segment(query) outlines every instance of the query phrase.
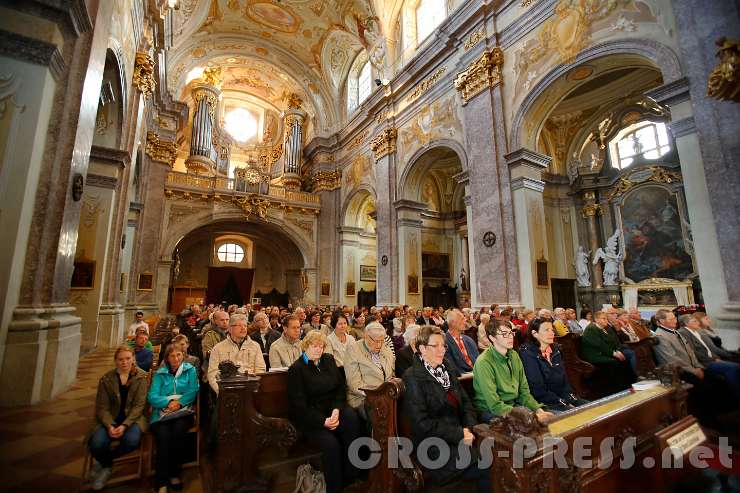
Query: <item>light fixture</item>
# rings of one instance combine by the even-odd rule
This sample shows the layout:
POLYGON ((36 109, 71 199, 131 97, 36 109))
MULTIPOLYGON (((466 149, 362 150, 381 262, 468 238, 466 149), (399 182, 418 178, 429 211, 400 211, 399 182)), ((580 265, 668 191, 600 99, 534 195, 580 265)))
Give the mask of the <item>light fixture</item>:
POLYGON ((171 9, 179 10, 179 0, 167 0, 168 7, 171 9))

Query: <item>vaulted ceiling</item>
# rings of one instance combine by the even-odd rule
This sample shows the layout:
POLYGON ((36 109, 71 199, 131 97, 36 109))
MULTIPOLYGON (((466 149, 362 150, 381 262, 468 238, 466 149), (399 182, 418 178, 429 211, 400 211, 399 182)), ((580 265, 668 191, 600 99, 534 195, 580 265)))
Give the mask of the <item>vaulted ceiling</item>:
POLYGON ((369 50, 383 41, 380 24, 370 0, 181 0, 173 22, 174 46, 168 57, 168 87, 179 99, 184 96, 188 73, 194 68, 215 65, 221 66, 225 75, 222 90, 243 92, 254 96, 270 106, 285 109, 281 101, 285 92, 293 92, 303 99, 317 134, 325 134, 336 130, 341 115, 343 86, 352 61, 363 48, 369 50))

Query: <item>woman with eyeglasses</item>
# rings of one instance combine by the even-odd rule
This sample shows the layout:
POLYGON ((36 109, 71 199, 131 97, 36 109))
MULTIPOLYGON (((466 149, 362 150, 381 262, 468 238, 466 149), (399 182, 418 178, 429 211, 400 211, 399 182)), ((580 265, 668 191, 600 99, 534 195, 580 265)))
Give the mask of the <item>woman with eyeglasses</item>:
POLYGON ((546 405, 548 411, 563 412, 589 402, 574 394, 567 377, 563 357, 558 344, 554 344, 555 332, 551 321, 542 319, 534 319, 528 326, 528 341, 518 349, 532 396, 539 402, 546 405))
POLYGON ((535 412, 538 419, 543 423, 554 415, 542 409, 543 405, 532 396, 521 360, 517 352, 513 350, 514 334, 508 322, 502 319, 498 319, 487 327, 487 333, 491 346, 478 357, 474 366, 474 375, 473 382, 475 393, 474 403, 482 421, 488 422, 495 417, 507 415, 514 407, 525 407, 535 412))
MULTIPOLYGON (((456 378, 449 373, 444 361, 446 349, 445 335, 439 327, 431 326, 422 326, 415 341, 420 357, 414 359, 412 367, 405 372, 403 378, 406 389, 402 404, 404 413, 411 424, 414 450, 418 450, 421 442, 428 438, 439 438, 449 446, 444 452, 448 460, 441 466, 427 471, 425 475, 425 487, 428 476, 430 483, 437 485, 445 484, 460 478, 477 480, 479 492, 491 492, 490 470, 478 465, 479 451, 473 446, 474 436, 471 430, 477 422, 472 402, 456 378), (460 446, 471 447, 470 454, 460 454, 460 446)), ((443 452, 439 447, 435 446, 427 449, 426 457, 433 462, 437 462, 443 452)))

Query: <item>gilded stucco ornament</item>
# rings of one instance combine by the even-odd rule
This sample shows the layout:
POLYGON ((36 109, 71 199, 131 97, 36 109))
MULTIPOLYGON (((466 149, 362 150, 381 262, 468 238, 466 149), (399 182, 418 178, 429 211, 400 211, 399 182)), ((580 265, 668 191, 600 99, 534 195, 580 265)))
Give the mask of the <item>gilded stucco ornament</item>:
POLYGON ((601 214, 602 210, 601 206, 598 204, 585 204, 582 210, 582 213, 584 218, 596 216, 597 214, 601 214))
POLYGON ((215 66, 205 68, 203 72, 202 79, 206 84, 213 86, 220 89, 222 82, 222 72, 221 67, 215 66))
POLYGON ((314 174, 311 178, 314 192, 331 191, 341 187, 341 172, 337 169, 332 171, 321 171, 314 174))
POLYGON ((152 160, 168 164, 172 167, 175 163, 177 152, 177 146, 175 142, 161 140, 157 134, 153 132, 148 132, 147 135, 145 152, 152 160))
POLYGON ((154 60, 148 53, 142 52, 137 52, 135 58, 135 63, 133 73, 133 83, 145 97, 149 97, 154 91, 156 87, 156 84, 154 76, 154 60))
POLYGON ((501 71, 503 64, 503 52, 500 48, 496 47, 489 51, 486 51, 464 71, 458 74, 454 82, 454 86, 461 95, 463 100, 462 104, 465 106, 470 99, 485 89, 493 87, 501 83, 502 79, 501 71))
POLYGON ((717 55, 720 59, 719 63, 714 69, 709 76, 707 93, 709 97, 720 100, 740 102, 740 43, 736 40, 725 37, 721 37, 716 43, 719 47, 717 55))
POLYGON ((300 109, 303 103, 302 99, 298 95, 294 93, 290 93, 285 95, 284 99, 286 102, 289 109, 300 109))
POLYGON ((652 166, 647 169, 639 169, 632 172, 620 179, 616 186, 609 195, 610 200, 625 194, 635 186, 641 183, 649 182, 669 184, 682 181, 682 175, 678 172, 671 171, 659 166, 652 166))
POLYGON ((393 127, 387 127, 378 134, 371 142, 371 149, 373 152, 376 160, 378 160, 385 156, 393 153, 396 151, 397 129, 393 127))

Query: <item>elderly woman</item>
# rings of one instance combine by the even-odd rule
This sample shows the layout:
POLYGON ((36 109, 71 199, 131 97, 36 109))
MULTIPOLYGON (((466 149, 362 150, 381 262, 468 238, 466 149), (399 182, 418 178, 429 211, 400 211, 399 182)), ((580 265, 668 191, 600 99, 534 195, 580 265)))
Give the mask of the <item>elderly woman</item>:
POLYGON ((99 381, 96 399, 96 421, 88 442, 91 454, 95 460, 90 477, 92 489, 96 491, 102 490, 111 475, 113 460, 138 448, 142 434, 147 428, 147 421, 144 415, 147 389, 147 373, 136 366, 133 350, 127 346, 119 346, 114 355, 115 368, 104 374, 99 381), (119 446, 112 450, 111 443, 115 440, 119 440, 119 446))
POLYGON ((386 331, 380 323, 372 323, 366 327, 364 339, 350 346, 347 350, 345 357, 345 371, 347 386, 347 399, 350 406, 361 409, 361 413, 365 412, 362 408, 365 398, 365 393, 360 389, 365 388, 376 388, 394 376, 395 357, 385 343, 386 331))
POLYGON ((199 390, 199 381, 196 369, 191 364, 184 361, 185 353, 177 346, 171 344, 165 350, 164 363, 154 374, 147 398, 152 407, 151 428, 156 443, 155 487, 159 489, 159 493, 166 493, 168 487, 179 491, 183 486, 180 476, 184 456, 186 432, 192 425, 193 407, 199 390))
POLYGON ((337 366, 333 356, 325 352, 326 338, 320 331, 310 331, 301 342, 302 354, 290 367, 288 373, 288 390, 291 421, 302 431, 309 442, 317 446, 322 452, 322 467, 326 482, 326 493, 336 493, 356 479, 358 471, 349 460, 348 447, 359 435, 360 425, 356 410, 346 405, 346 389, 345 380, 337 366))
MULTIPOLYGON (((470 461, 465 461, 459 450, 460 446, 472 447, 474 438, 471 430, 476 423, 475 413, 470 399, 456 378, 451 376, 444 364, 444 357, 446 349, 445 336, 440 328, 432 326, 423 326, 416 337, 416 346, 420 354, 420 358, 414 358, 413 366, 403 376, 406 390, 403 400, 403 412, 411 423, 412 431, 412 439, 417 451, 422 440, 433 437, 442 439, 448 446, 449 454, 444 465, 427 471, 430 482, 437 485, 444 484, 459 478, 477 479, 479 492, 491 492, 489 469, 478 469, 478 454, 475 448, 471 449, 470 461)), ((437 447, 432 447, 426 452, 430 461, 439 461, 442 451, 437 447)))
POLYGON ((400 318, 394 318, 392 322, 393 328, 393 334, 391 338, 393 346, 393 351, 395 355, 405 346, 405 341, 403 335, 405 330, 405 326, 404 319, 399 317, 400 318))
POLYGON ((356 339, 354 340, 360 340, 364 338, 364 333, 366 321, 366 317, 364 313, 361 312, 356 316, 351 328, 348 332, 351 335, 356 339))
POLYGON ((325 336, 329 336, 329 327, 321 322, 321 313, 318 311, 314 311, 309 314, 307 322, 302 327, 304 335, 305 334, 313 330, 318 330, 322 332, 325 336))
POLYGON ((560 412, 588 403, 575 395, 569 383, 566 373, 564 360, 558 344, 554 344, 555 332, 551 321, 535 319, 528 326, 529 340, 519 348, 519 352, 530 391, 535 400, 546 405, 549 411, 560 412))
POLYGON ((337 366, 342 368, 344 365, 345 355, 348 347, 354 344, 356 341, 354 337, 348 333, 348 322, 345 315, 338 314, 332 324, 334 330, 327 338, 327 342, 325 352, 333 355, 337 366))

